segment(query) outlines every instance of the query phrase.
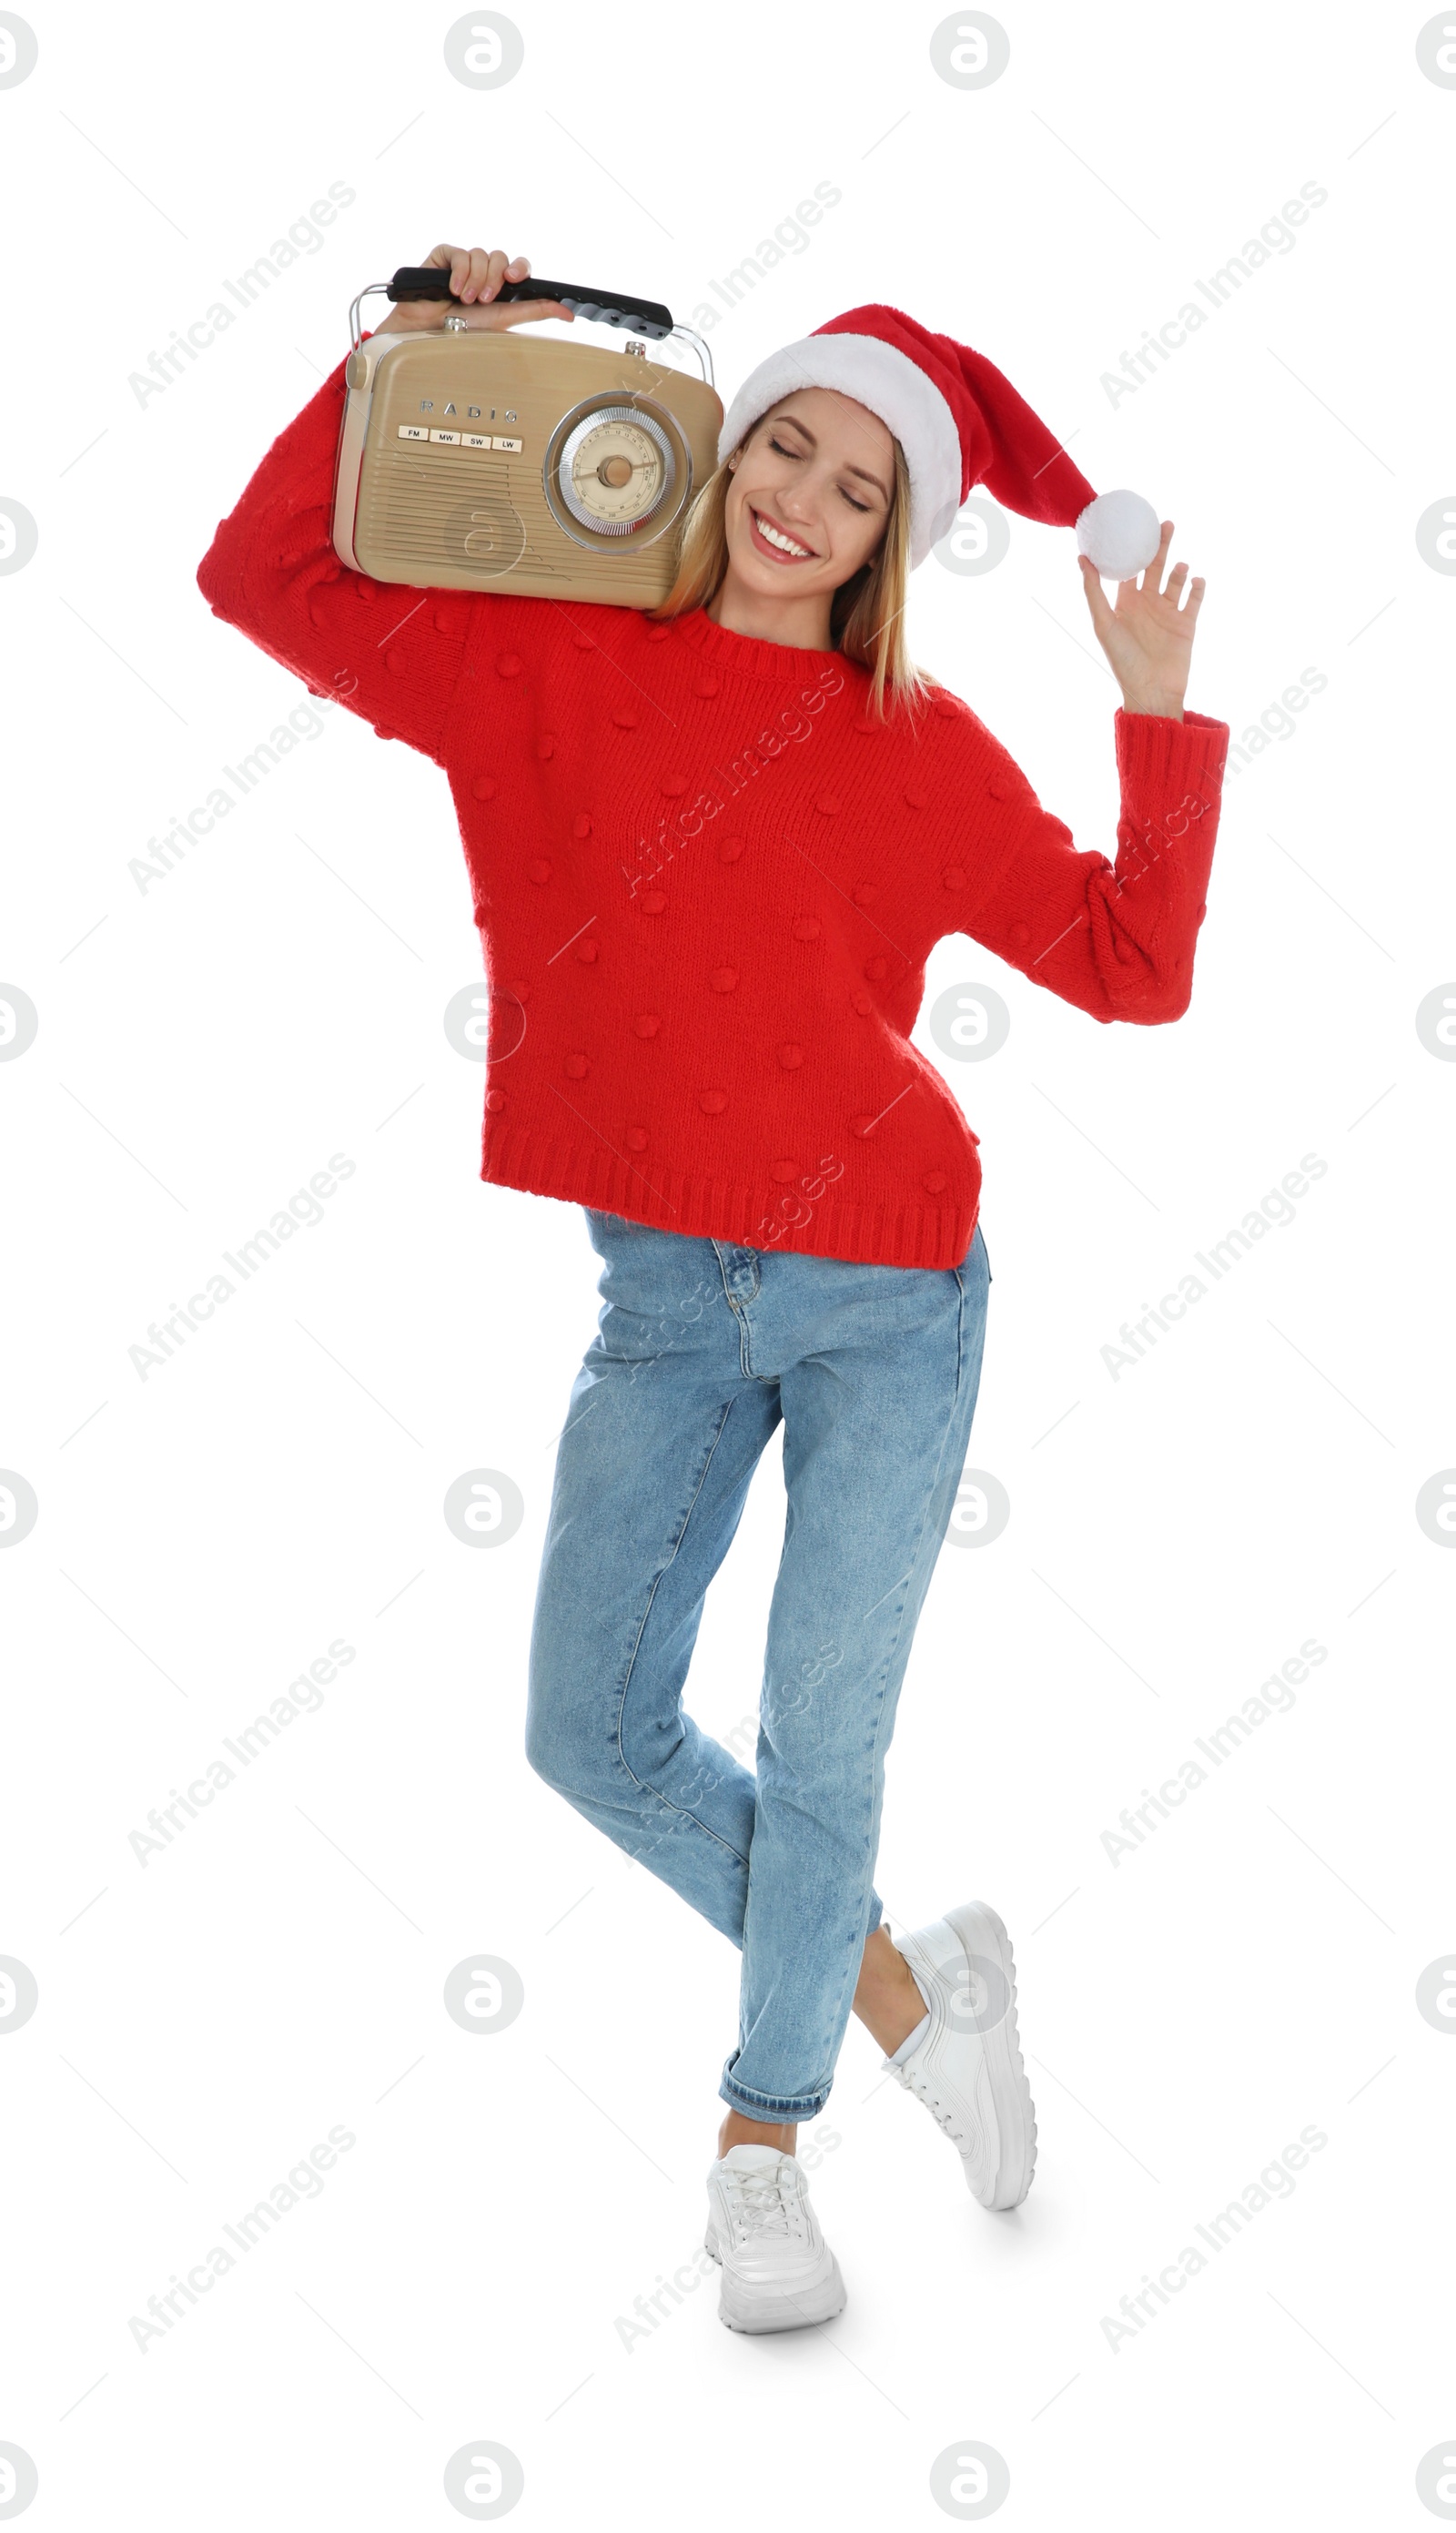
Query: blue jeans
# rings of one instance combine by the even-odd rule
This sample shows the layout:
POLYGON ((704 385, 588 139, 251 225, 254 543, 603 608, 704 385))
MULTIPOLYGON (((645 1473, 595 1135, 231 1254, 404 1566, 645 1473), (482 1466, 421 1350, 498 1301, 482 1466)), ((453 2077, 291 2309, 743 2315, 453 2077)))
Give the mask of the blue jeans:
POLYGON ((603 1262, 599 1329, 576 1376, 561 1436, 533 1622, 526 1752, 533 1767, 587 1819, 680 1894, 742 1951, 739 2043, 723 2068, 721 2098, 754 2121, 807 2122, 826 2104, 867 1939, 882 1917, 873 1884, 887 1749, 915 1623, 958 1495, 980 1376, 990 1269, 979 1228, 959 1267, 931 1270, 839 1261, 678 1235, 587 1208, 589 1235, 603 1262), (781 1420, 787 1518, 770 1614, 754 1775, 697 1727, 680 1702, 708 1587, 735 1534, 755 1465, 781 1420))

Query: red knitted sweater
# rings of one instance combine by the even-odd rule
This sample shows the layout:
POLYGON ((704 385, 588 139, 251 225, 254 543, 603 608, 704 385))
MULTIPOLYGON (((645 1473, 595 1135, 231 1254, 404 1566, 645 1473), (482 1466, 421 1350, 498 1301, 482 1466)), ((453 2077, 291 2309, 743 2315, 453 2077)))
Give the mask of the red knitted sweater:
POLYGON ((341 365, 268 451, 197 574, 209 606, 304 680, 442 765, 456 803, 491 990, 482 1177, 684 1233, 847 1260, 942 1269, 963 1259, 977 1219, 981 1174, 975 1138, 944 1079, 910 1040, 933 944, 959 931, 1099 1021, 1171 1022, 1188 1008, 1230 730, 1218 720, 1115 714, 1121 803, 1116 863, 1075 843, 973 711, 940 687, 919 715, 867 716, 868 675, 836 652, 807 652, 725 631, 699 610, 661 626, 636 610, 381 585, 340 565, 329 539, 333 471, 344 390, 341 365))

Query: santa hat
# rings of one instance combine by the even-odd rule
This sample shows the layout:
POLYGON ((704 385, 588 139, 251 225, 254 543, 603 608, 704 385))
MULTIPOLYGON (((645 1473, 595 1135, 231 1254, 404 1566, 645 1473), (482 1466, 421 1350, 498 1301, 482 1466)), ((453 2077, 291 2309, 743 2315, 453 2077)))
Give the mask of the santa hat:
POLYGON ((798 388, 832 388, 865 405, 887 425, 904 451, 910 479, 910 564, 916 567, 949 530, 971 487, 983 483, 1001 504, 1046 524, 1077 527, 1079 552, 1087 554, 1102 578, 1131 579, 1152 561, 1161 539, 1158 516, 1142 496, 1124 490, 1097 496, 1053 435, 987 357, 924 326, 896 308, 877 304, 857 307, 767 357, 748 377, 729 404, 718 444, 722 463, 765 412, 798 388))

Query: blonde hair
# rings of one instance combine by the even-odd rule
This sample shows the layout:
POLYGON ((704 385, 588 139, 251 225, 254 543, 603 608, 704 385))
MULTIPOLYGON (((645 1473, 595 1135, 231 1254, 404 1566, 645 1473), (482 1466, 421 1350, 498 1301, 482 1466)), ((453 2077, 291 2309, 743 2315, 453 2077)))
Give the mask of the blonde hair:
MULTIPOLYGON (((831 646, 872 674, 868 708, 883 720, 887 701, 912 709, 927 701, 932 683, 909 658, 903 623, 909 569, 910 479, 903 448, 896 438, 894 489, 881 542, 865 563, 834 593, 831 608, 831 646)), ((645 613, 658 622, 710 603, 722 586, 729 563, 725 510, 733 460, 777 408, 769 409, 707 480, 689 505, 681 531, 675 579, 664 599, 645 613)))

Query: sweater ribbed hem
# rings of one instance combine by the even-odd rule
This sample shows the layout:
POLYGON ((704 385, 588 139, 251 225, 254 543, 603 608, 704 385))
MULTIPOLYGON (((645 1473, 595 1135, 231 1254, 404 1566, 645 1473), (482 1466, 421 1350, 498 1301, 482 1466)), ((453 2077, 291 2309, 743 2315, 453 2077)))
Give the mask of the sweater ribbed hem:
POLYGON ((771 1239, 761 1226, 772 1206, 763 1189, 696 1176, 640 1169, 605 1149, 546 1140, 527 1130, 501 1131, 491 1124, 485 1137, 480 1177, 489 1183, 618 1214, 681 1236, 719 1238, 756 1249, 934 1270, 960 1266, 970 1246, 978 1217, 979 1164, 972 1183, 952 1205, 911 1202, 852 1207, 830 1194, 811 1206, 808 1221, 786 1226, 781 1238, 771 1239))

